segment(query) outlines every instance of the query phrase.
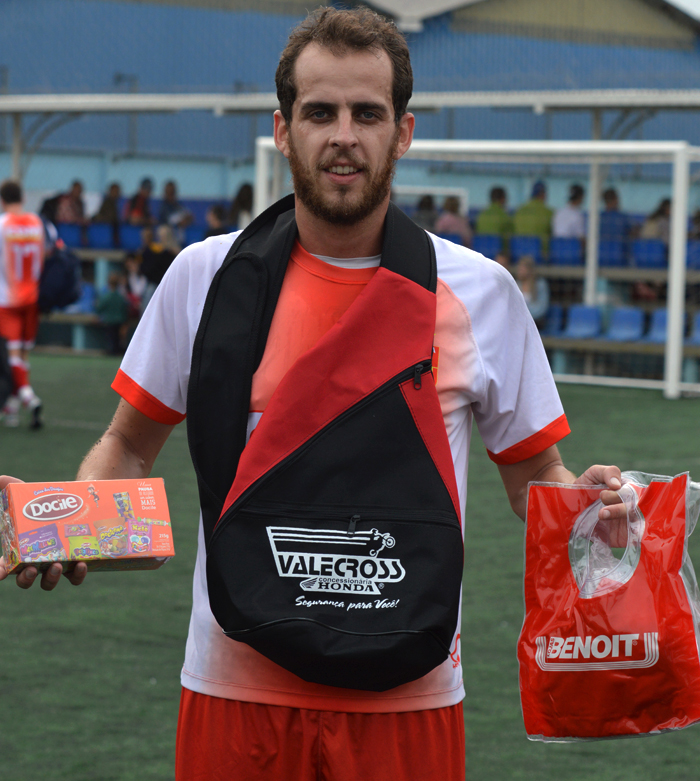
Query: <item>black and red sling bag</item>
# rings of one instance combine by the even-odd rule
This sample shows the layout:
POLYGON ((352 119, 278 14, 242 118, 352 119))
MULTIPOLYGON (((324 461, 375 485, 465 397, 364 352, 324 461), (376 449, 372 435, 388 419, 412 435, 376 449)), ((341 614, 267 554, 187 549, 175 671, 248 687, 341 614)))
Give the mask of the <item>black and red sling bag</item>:
POLYGON ((347 688, 383 691, 423 676, 447 659, 457 630, 463 557, 460 513, 453 462, 431 369, 436 310, 436 265, 432 240, 397 208, 390 204, 385 225, 381 266, 349 309, 312 349, 303 354, 282 379, 246 446, 246 435, 252 375, 260 363, 288 261, 297 233, 292 195, 261 214, 236 240, 210 287, 195 342, 187 402, 188 437, 199 486, 207 551, 207 581, 212 612, 227 636, 247 644, 304 680, 347 688))

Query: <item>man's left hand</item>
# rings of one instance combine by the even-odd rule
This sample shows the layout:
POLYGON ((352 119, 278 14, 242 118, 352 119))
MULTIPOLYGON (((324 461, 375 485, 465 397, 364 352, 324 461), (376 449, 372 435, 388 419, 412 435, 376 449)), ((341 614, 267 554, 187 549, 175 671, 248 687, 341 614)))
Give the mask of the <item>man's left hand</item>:
POLYGON ((627 519, 627 509, 617 492, 622 486, 620 469, 616 466, 593 465, 574 481, 574 484, 585 486, 605 485, 611 490, 603 490, 600 495, 603 506, 599 512, 599 519, 604 520, 610 520, 627 519))

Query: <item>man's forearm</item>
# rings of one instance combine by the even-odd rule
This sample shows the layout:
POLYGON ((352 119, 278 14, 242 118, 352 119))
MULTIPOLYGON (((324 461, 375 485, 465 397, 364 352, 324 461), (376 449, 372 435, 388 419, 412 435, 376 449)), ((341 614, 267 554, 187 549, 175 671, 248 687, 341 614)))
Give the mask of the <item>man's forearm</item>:
POLYGON ((81 481, 134 478, 142 478, 148 476, 151 467, 130 448, 121 436, 108 430, 88 453, 79 468, 76 479, 81 481))
POLYGON ((173 426, 156 422, 147 417, 126 402, 122 400, 109 427, 103 436, 93 447, 82 462, 77 475, 77 480, 134 479, 147 477, 150 473, 156 458, 172 430, 173 426))
POLYGON ((564 466, 556 446, 552 446, 543 452, 521 462, 506 466, 498 466, 507 492, 512 509, 521 519, 525 520, 527 505, 527 486, 530 481, 566 483, 572 483, 576 480, 576 476, 564 466))

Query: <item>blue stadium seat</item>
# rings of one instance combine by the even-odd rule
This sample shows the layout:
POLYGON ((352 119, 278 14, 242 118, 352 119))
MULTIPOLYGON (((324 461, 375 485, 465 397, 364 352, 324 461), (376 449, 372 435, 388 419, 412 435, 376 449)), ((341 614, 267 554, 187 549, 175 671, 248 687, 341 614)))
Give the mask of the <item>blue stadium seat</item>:
POLYGON ((632 258, 633 262, 637 267, 652 268, 666 268, 668 260, 667 257, 667 247, 663 242, 657 239, 639 239, 632 242, 632 258))
POLYGON ((551 336, 558 336, 562 334, 564 323, 564 308, 558 304, 551 304, 547 310, 545 327, 541 330, 542 335, 551 336))
POLYGON ((691 269, 700 269, 700 241, 696 240, 688 241, 687 247, 686 266, 691 269))
POLYGON ((463 241, 462 237, 458 234, 438 234, 440 238, 451 242, 458 245, 463 245, 463 241))
POLYGON ((693 318, 691 332, 689 336, 686 340, 686 344, 691 345, 700 345, 700 311, 696 312, 693 318))
POLYGON ((497 235, 483 235, 474 235, 472 242, 472 249, 488 258, 494 259, 501 251, 503 242, 501 237, 497 235))
POLYGON ((569 308, 566 328, 563 330, 561 337, 580 339, 596 338, 599 334, 601 329, 601 314, 599 309, 594 306, 580 305, 574 305, 569 308))
POLYGON ((132 251, 137 250, 141 247, 141 237, 142 227, 128 224, 121 224, 119 230, 120 244, 123 249, 132 251))
POLYGON ((517 262, 519 258, 526 255, 532 255, 537 263, 542 263, 542 251, 540 238, 536 236, 513 236, 510 240, 510 248, 511 258, 513 262, 517 262))
POLYGON ((97 249, 110 249, 114 248, 114 230, 112 225, 107 223, 95 223, 88 226, 88 243, 89 247, 97 249))
POLYGON ((549 259, 551 264, 558 265, 584 265, 583 243, 577 238, 569 238, 555 237, 550 240, 549 251, 549 259))
POLYGON ((609 328, 602 338, 613 341, 636 341, 642 338, 644 329, 644 313, 641 309, 629 307, 614 308, 611 314, 609 328))
POLYGON ((625 244, 622 240, 604 240, 599 242, 599 255, 598 262, 600 267, 621 267, 627 265, 627 260, 625 244))
POLYGON ((59 236, 69 248, 81 247, 82 243, 82 228, 78 225, 67 223, 57 223, 56 226, 59 236))
POLYGON ((666 339, 667 325, 667 312, 666 308, 658 308, 653 311, 649 333, 644 337, 644 341, 655 343, 665 343, 666 339))
POLYGON ((188 246, 203 240, 206 229, 204 226, 192 225, 185 228, 184 246, 188 246))
POLYGON ((95 312, 95 308, 97 297, 97 293, 94 284, 83 280, 81 283, 81 294, 78 300, 64 309, 65 312, 70 313, 91 314, 95 312))

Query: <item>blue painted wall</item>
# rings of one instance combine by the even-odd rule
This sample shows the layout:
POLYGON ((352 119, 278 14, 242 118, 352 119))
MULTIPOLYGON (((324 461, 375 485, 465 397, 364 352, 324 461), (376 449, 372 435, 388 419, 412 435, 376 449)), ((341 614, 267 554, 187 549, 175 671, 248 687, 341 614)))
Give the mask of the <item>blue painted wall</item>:
MULTIPOLYGON (((114 84, 115 73, 137 75, 139 92, 273 91, 276 63, 289 31, 300 17, 250 12, 233 12, 109 0, 0 0, 0 66, 7 68, 10 92, 110 92, 128 89, 114 84)), ((181 179, 181 192, 199 196, 228 197, 242 178, 240 164, 252 157, 254 136, 271 134, 271 117, 217 116, 186 112, 176 115, 137 118, 138 157, 131 160, 119 156, 128 148, 129 117, 82 117, 51 134, 29 169, 27 186, 36 189, 63 188, 74 175, 85 178, 88 189, 100 191, 112 178, 120 180, 126 192, 132 190, 141 173, 181 179)), ((427 21, 423 32, 409 35, 416 90, 472 90, 637 87, 700 88, 700 47, 687 51, 585 44, 502 35, 457 33, 451 29, 449 13, 427 21)), ((417 134, 421 138, 590 138, 590 117, 586 114, 557 114, 549 118, 524 111, 477 109, 419 115, 417 134)), ((636 139, 685 139, 700 145, 700 121, 697 113, 664 114, 646 123, 636 139)), ((412 179, 424 176, 452 181, 455 172, 403 168, 400 175, 412 179)), ((8 155, 0 153, 0 177, 9 172, 8 155)), ((0 145, 9 141, 8 127, 0 124, 0 145)), ((652 169, 644 168, 645 177, 652 176, 652 169)), ((654 186, 659 193, 665 182, 654 186)))

